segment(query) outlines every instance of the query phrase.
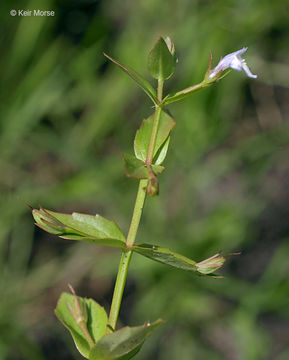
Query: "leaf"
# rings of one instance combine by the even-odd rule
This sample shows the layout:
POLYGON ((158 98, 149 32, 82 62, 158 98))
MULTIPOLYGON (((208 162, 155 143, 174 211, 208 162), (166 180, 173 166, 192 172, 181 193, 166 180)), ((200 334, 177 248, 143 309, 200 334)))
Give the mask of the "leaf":
POLYGON ((99 215, 94 216, 75 212, 71 214, 63 214, 40 208, 40 210, 34 209, 31 211, 36 222, 36 225, 48 232, 59 236, 64 239, 84 241, 101 245, 116 247, 123 247, 125 244, 125 237, 115 222, 109 220, 99 215))
MULTIPOLYGON (((175 122, 171 116, 167 112, 162 111, 160 117, 159 126, 156 138, 155 146, 153 156, 154 157, 153 162, 158 165, 161 164, 165 157, 167 151, 167 147, 161 155, 158 152, 162 146, 168 139, 169 135, 171 131, 175 126, 175 122)), ((150 140, 153 123, 154 115, 152 115, 143 121, 139 130, 137 131, 134 142, 134 151, 137 158, 145 162, 147 156, 147 152, 150 140)))
POLYGON ((146 80, 138 73, 133 69, 131 67, 125 66, 118 62, 108 55, 104 53, 104 56, 118 66, 134 80, 142 89, 149 97, 153 102, 156 106, 159 103, 157 99, 156 92, 155 90, 150 83, 146 80))
POLYGON ((132 249, 136 252, 153 260, 165 264, 169 265, 176 268, 188 271, 197 271, 196 265, 195 267, 196 262, 186 257, 179 254, 175 253, 169 249, 149 244, 142 244, 138 245, 134 245, 132 249))
POLYGON ((96 345, 91 351, 89 356, 89 360, 123 360, 132 358, 140 349, 143 343, 151 334, 164 320, 159 319, 153 323, 147 323, 141 326, 133 327, 125 327, 113 333, 103 337, 96 345))
POLYGON ((160 165, 165 159, 168 149, 168 148, 170 141, 170 136, 168 136, 164 143, 161 146, 155 156, 155 165, 160 165))
POLYGON ((132 155, 123 153, 122 156, 124 160, 124 164, 125 172, 128 177, 132 177, 138 179, 143 179, 148 178, 149 174, 148 175, 148 170, 145 166, 144 162, 138 159, 132 155))
MULTIPOLYGON (((90 353, 91 347, 83 331, 79 325, 75 320, 70 310, 69 309, 69 305, 72 309, 74 306, 74 295, 67 293, 62 293, 55 310, 55 314, 64 326, 68 329, 72 336, 76 346, 79 352, 86 358, 88 358, 90 353)), ((105 310, 97 303, 91 299, 84 299, 80 297, 77 297, 80 304, 84 310, 86 306, 87 316, 87 328, 91 337, 95 344, 105 335, 106 328, 108 319, 105 310)))
POLYGON ((160 37, 149 54, 148 61, 148 68, 150 72, 153 77, 160 80, 164 80, 170 78, 173 74, 175 70, 176 62, 177 60, 173 51, 171 54, 172 48, 170 46, 170 51, 167 44, 164 39, 160 37))
MULTIPOLYGON (((140 244, 132 247, 132 250, 140 254, 153 260, 170 266, 179 269, 187 271, 191 271, 196 272, 202 275, 207 275, 211 274, 215 271, 222 267, 227 257, 222 256, 218 253, 212 257, 203 261, 198 263, 195 261, 177 253, 176 253, 169 249, 149 244, 140 244)), ((218 276, 212 275, 216 278, 218 276)))
POLYGON ((127 354, 118 358, 118 360, 128 360, 132 358, 140 351, 143 344, 143 343, 141 344, 137 347, 127 354))
MULTIPOLYGON (((143 161, 142 161, 138 159, 134 156, 129 154, 122 154, 124 160, 125 168, 125 172, 128 177, 132 177, 138 179, 143 179, 150 178, 150 175, 148 169, 143 161)), ((161 173, 164 169, 164 167, 159 165, 151 165, 151 168, 155 176, 161 173)))

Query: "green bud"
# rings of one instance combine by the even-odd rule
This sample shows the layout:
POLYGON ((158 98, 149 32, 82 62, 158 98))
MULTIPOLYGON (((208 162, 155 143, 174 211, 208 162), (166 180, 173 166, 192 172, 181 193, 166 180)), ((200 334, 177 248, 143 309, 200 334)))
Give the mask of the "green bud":
POLYGON ((64 231, 66 226, 53 216, 47 211, 41 207, 40 208, 39 210, 35 209, 32 210, 32 213, 38 227, 42 228, 43 230, 56 235, 61 235, 64 231))
POLYGON ((227 259, 229 257, 233 255, 238 255, 241 253, 232 253, 222 257, 221 253, 218 253, 213 256, 201 262, 195 264, 196 268, 197 268, 198 272, 205 275, 214 273, 216 271, 222 267, 227 259))
POLYGON ((209 274, 214 272, 220 268, 222 267, 226 260, 226 257, 220 255, 220 253, 218 253, 213 256, 201 262, 195 264, 199 273, 204 274, 209 274))

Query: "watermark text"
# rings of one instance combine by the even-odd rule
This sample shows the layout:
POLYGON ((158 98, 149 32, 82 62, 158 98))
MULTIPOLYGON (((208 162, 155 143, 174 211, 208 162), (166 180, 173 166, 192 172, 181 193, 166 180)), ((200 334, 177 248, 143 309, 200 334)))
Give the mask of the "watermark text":
POLYGON ((51 10, 42 10, 38 9, 30 10, 19 9, 17 10, 14 9, 10 10, 10 15, 13 16, 32 17, 32 16, 36 17, 47 16, 47 17, 51 16, 55 16, 55 11, 51 10))

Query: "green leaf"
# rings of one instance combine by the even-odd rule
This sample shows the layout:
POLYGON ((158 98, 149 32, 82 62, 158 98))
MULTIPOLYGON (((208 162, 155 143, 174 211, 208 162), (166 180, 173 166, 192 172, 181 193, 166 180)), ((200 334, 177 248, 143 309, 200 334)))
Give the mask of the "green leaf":
POLYGON ((132 358, 141 350, 143 343, 141 344, 133 350, 127 354, 118 358, 118 360, 128 360, 132 358))
MULTIPOLYGON (((143 161, 142 161, 138 159, 134 156, 129 154, 122 154, 124 161, 125 172, 128 177, 132 177, 138 179, 143 179, 150 178, 150 175, 148 169, 143 161)), ((164 167, 159 165, 151 165, 151 168, 155 176, 161 173, 164 169, 164 167)))
POLYGON ((161 146, 157 152, 155 156, 155 161, 154 159, 155 165, 160 165, 165 159, 168 149, 168 148, 170 141, 170 136, 168 136, 164 143, 161 146))
POLYGON ((133 69, 131 67, 125 66, 115 60, 108 55, 104 53, 104 56, 107 58, 119 67, 133 79, 142 89, 149 97, 153 102, 156 106, 159 103, 157 99, 156 92, 155 90, 150 83, 146 80, 138 73, 133 69))
MULTIPOLYGON (((168 138, 171 131, 175 125, 175 121, 173 119, 168 113, 162 111, 160 117, 159 126, 157 134, 153 156, 153 162, 158 165, 161 164, 165 157, 167 150, 168 145, 168 138), (159 151, 163 144, 164 146, 164 152, 159 153, 159 151), (165 141, 167 144, 164 145, 165 141)), ((137 131, 134 142, 134 149, 135 155, 139 160, 145 161, 147 156, 147 152, 150 140, 153 123, 154 115, 152 115, 143 121, 139 130, 137 131)))
POLYGON ((109 335, 103 337, 96 345, 91 351, 89 356, 89 360, 123 360, 132 358, 140 349, 143 343, 151 334, 164 320, 159 319, 153 323, 147 323, 141 326, 133 327, 125 327, 109 335))
MULTIPOLYGON (((132 250, 140 254, 153 260, 170 266, 179 269, 187 271, 191 271, 196 272, 202 275, 207 275, 211 274, 215 271, 222 267, 227 257, 219 255, 219 253, 210 258, 198 263, 195 261, 177 253, 176 253, 169 249, 149 244, 140 244, 132 247, 132 250)), ((214 275, 213 275, 215 277, 219 277, 214 275)))
POLYGON ((160 80, 164 80, 170 78, 173 74, 175 70, 176 62, 177 61, 174 53, 174 49, 170 46, 170 50, 165 40, 161 37, 160 37, 149 54, 148 61, 148 68, 150 72, 153 77, 160 80))
MULTIPOLYGON (((72 336, 76 346, 79 352, 87 359, 91 350, 91 347, 83 331, 79 325, 74 318, 70 310, 69 311, 69 306, 73 309, 75 305, 74 300, 74 295, 67 293, 62 293, 55 310, 55 314, 64 326, 68 329, 72 336)), ((87 329, 91 337, 95 344, 104 336, 108 319, 105 310, 98 304, 94 300, 90 299, 84 299, 78 296, 77 298, 82 308, 87 314, 87 329)))
POLYGON ((141 244, 139 245, 135 245, 132 249, 136 252, 155 261, 163 263, 171 266, 176 268, 188 271, 197 271, 196 265, 195 267, 196 262, 186 257, 176 253, 167 248, 164 248, 157 246, 149 244, 141 244))
POLYGON ((124 166, 125 172, 128 177, 132 177, 138 179, 143 179, 148 178, 149 174, 148 175, 148 170, 145 166, 144 162, 138 159, 135 156, 128 154, 123 153, 122 156, 124 160, 124 166))
POLYGON ((71 214, 63 214, 40 208, 40 210, 33 209, 32 213, 36 222, 36 225, 48 232, 59 236, 64 239, 84 241, 101 245, 116 247, 123 247, 125 243, 125 237, 115 222, 109 220, 99 215, 94 216, 75 212, 71 214))

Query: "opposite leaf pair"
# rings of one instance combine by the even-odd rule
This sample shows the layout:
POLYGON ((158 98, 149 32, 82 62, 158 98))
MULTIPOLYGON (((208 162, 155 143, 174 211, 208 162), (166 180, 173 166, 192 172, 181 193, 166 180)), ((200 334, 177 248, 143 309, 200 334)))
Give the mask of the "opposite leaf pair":
POLYGON ((106 336, 106 331, 108 319, 107 315, 103 307, 91 299, 86 299, 76 296, 74 290, 70 287, 74 294, 62 293, 55 310, 56 315, 63 325, 68 329, 72 336, 76 346, 81 355, 90 360, 127 360, 133 357, 141 348, 144 342, 151 334, 163 321, 160 319, 152 323, 147 323, 141 326, 133 327, 125 327, 106 336))
POLYGON ((60 213, 40 208, 40 210, 34 209, 32 211, 37 226, 50 233, 57 235, 63 239, 83 241, 99 245, 103 245, 111 247, 121 248, 125 251, 133 251, 152 260, 165 264, 178 269, 197 273, 199 275, 207 275, 219 277, 212 273, 222 267, 227 257, 223 256, 219 253, 208 259, 201 262, 197 262, 177 253, 167 248, 163 248, 155 245, 147 244, 140 244, 131 246, 127 246, 124 235, 115 222, 109 220, 99 215, 94 216, 90 215, 77 213, 67 214, 60 213))
MULTIPOLYGON (((161 36, 149 54, 148 61, 148 68, 152 76, 156 79, 164 81, 172 76, 175 70, 175 66, 177 62, 174 45, 170 38, 168 37, 164 40, 161 36)), ((155 89, 152 86, 145 78, 136 71, 130 67, 125 66, 114 59, 108 55, 104 53, 107 58, 119 67, 133 79, 143 90, 149 97, 155 105, 158 105, 159 103, 155 89)))
MULTIPOLYGON (((149 179, 151 183, 154 179, 157 183, 156 175, 160 174, 165 169, 161 165, 166 156, 170 140, 170 133, 175 125, 173 118, 166 112, 160 111, 159 125, 152 155, 152 163, 148 158, 148 149, 155 115, 152 115, 143 121, 139 130, 137 131, 134 142, 134 150, 135 156, 128 154, 123 154, 126 175, 138 179, 149 179)), ((154 195, 148 191, 146 192, 150 195, 154 195)))

